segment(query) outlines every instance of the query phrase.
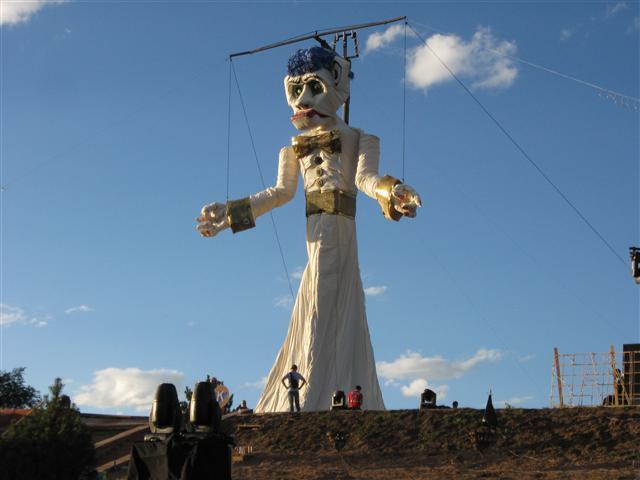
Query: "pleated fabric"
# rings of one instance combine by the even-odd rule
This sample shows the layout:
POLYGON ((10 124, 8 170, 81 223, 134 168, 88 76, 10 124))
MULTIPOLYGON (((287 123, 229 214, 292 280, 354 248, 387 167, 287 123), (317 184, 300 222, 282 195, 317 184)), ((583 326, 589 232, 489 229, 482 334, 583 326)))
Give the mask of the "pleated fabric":
POLYGON ((288 410, 287 390, 282 385, 281 380, 293 364, 298 364, 298 371, 308 380, 308 384, 299 392, 303 411, 329 410, 333 392, 337 390, 349 391, 357 385, 361 385, 364 396, 363 409, 381 410, 385 408, 378 381, 365 310, 365 299, 359 271, 355 220, 340 215, 320 214, 310 216, 307 221, 307 243, 308 263, 304 271, 293 310, 287 336, 267 379, 266 386, 256 407, 255 412, 275 412, 288 410))

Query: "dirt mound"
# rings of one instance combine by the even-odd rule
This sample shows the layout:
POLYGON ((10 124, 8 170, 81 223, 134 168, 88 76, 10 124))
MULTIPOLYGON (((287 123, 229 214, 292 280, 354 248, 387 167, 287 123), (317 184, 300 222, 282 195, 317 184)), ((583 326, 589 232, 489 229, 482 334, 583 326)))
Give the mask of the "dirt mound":
POLYGON ((234 480, 310 479, 388 479, 392 480, 444 478, 461 479, 483 478, 590 479, 640 479, 640 408, 586 408, 529 410, 509 409, 498 411, 499 428, 484 435, 477 432, 483 411, 470 409, 417 411, 411 410, 380 412, 321 412, 294 414, 244 415, 226 419, 223 424, 225 432, 234 435, 238 446, 249 447, 253 453, 239 458, 234 467, 234 480))

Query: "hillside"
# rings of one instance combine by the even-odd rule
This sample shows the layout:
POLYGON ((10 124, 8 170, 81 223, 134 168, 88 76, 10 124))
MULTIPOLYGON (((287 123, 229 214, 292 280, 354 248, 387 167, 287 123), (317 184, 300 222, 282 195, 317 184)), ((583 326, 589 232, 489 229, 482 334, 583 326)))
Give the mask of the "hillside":
POLYGON ((481 423, 482 411, 470 409, 421 411, 413 410, 381 412, 325 412, 293 414, 246 415, 225 419, 224 430, 234 436, 239 447, 251 446, 254 453, 239 458, 234 467, 234 480, 266 480, 303 479, 307 480, 364 479, 402 480, 447 478, 452 479, 500 478, 509 479, 640 479, 640 408, 575 408, 534 410, 512 409, 498 411, 499 424, 494 443, 483 448, 474 438, 473 433, 481 423), (344 447, 339 453, 334 446, 336 434, 347 437, 344 447))
MULTIPOLYGON (((470 409, 417 411, 409 410, 378 412, 320 412, 296 414, 230 415, 223 420, 222 429, 235 437, 237 447, 233 469, 233 480, 354 480, 500 479, 597 479, 640 480, 640 408, 594 408, 540 409, 498 409, 498 427, 492 441, 483 446, 474 434, 479 427, 483 411, 470 409), (336 438, 344 437, 344 446, 339 452, 336 448, 336 438)), ((111 479, 125 479, 128 454, 133 442, 140 441, 148 430, 146 417, 135 417, 83 414, 83 421, 92 429, 98 463, 111 479)), ((20 416, 12 411, 0 415, 0 424, 4 425, 20 416)))

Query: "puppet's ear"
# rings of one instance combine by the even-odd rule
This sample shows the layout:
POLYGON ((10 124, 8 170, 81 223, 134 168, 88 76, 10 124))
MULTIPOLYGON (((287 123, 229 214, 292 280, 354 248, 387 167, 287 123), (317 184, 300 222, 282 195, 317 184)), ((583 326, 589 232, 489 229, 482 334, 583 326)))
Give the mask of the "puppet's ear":
POLYGON ((338 62, 334 61, 333 64, 333 72, 332 70, 334 81, 334 85, 338 85, 342 77, 342 67, 338 62))

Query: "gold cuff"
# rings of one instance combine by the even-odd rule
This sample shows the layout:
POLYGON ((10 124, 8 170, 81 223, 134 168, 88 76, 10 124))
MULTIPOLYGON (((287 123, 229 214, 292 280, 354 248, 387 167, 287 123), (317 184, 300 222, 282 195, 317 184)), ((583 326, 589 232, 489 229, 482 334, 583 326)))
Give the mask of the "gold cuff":
POLYGON ((228 201, 226 206, 227 208, 227 216, 228 222, 233 233, 235 233, 255 227, 255 222, 250 203, 249 197, 247 197, 242 199, 233 201, 228 201))
POLYGON ((388 175, 384 175, 377 183, 375 191, 376 197, 381 207, 383 215, 388 219, 398 221, 404 215, 395 209, 392 203, 392 191, 394 186, 401 183, 401 181, 388 175))

